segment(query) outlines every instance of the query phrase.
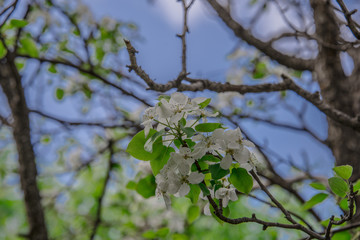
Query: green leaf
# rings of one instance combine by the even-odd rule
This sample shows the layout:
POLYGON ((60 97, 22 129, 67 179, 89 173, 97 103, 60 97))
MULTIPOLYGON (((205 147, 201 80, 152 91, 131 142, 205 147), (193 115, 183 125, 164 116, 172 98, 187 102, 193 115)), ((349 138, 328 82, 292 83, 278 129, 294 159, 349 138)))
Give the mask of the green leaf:
POLYGON ((295 70, 292 75, 297 78, 301 78, 302 74, 302 71, 296 70, 295 70))
POLYGON ((171 147, 167 147, 157 158, 150 160, 150 164, 154 175, 156 176, 164 166, 167 162, 170 157, 170 153, 176 151, 171 147))
POLYGON ((206 99, 204 102, 203 102, 199 104, 198 104, 201 109, 206 108, 204 107, 208 106, 211 101, 211 98, 206 99))
POLYGON ((80 32, 76 27, 73 31, 73 34, 77 36, 80 36, 80 32))
POLYGON ((158 132, 155 132, 145 143, 144 147, 145 151, 150 152, 150 154, 153 150, 153 145, 159 138, 159 141, 161 137, 166 134, 166 131, 164 129, 158 132))
POLYGON ((202 132, 210 132, 214 131, 214 130, 222 127, 222 124, 220 123, 202 123, 197 125, 196 124, 195 128, 197 131, 202 132))
POLYGON ((228 205, 226 208, 223 208, 223 214, 226 218, 227 217, 230 215, 230 209, 228 205))
POLYGON ((52 64, 51 64, 48 69, 48 71, 51 73, 55 73, 53 74, 57 73, 56 65, 52 64))
POLYGON ((349 188, 347 184, 342 178, 338 177, 333 177, 329 179, 328 180, 329 184, 332 191, 332 192, 341 197, 345 197, 347 192, 349 191, 349 188))
MULTIPOLYGON (((202 171, 203 170, 208 169, 209 166, 208 165, 206 162, 198 162, 199 165, 202 171)), ((192 163, 191 170, 192 172, 196 172, 198 171, 197 166, 195 163, 193 165, 192 163)))
POLYGON ((160 95, 157 100, 160 101, 162 99, 166 99, 164 100, 169 101, 171 97, 167 95, 160 95))
MULTIPOLYGON (((327 227, 330 221, 331 220, 327 219, 325 220, 324 220, 320 222, 322 226, 327 227)), ((339 218, 335 217, 334 220, 337 221, 342 220, 339 218)), ((338 226, 342 226, 346 224, 347 223, 344 223, 340 225, 338 226)))
POLYGON ((353 191, 355 192, 359 190, 360 190, 360 179, 358 180, 356 180, 358 181, 354 183, 353 187, 353 191))
POLYGON ((62 100, 63 98, 65 93, 64 89, 60 88, 56 88, 56 92, 55 95, 58 100, 62 100))
POLYGON ((0 40, 0 59, 4 57, 6 55, 7 51, 2 42, 0 40))
POLYGON ((142 196, 145 198, 148 198, 152 196, 155 196, 156 185, 155 180, 155 178, 152 174, 142 179, 138 182, 135 190, 142 196))
POLYGON ((22 46, 21 51, 21 53, 27 54, 31 57, 33 57, 35 58, 39 56, 39 52, 37 48, 37 46, 35 42, 32 38, 29 37, 25 38, 19 39, 22 46))
POLYGON ((169 234, 170 230, 169 228, 165 227, 161 228, 156 232, 157 237, 162 238, 164 238, 169 234))
POLYGON ((196 143, 194 142, 190 139, 186 139, 184 140, 190 149, 191 148, 194 146, 195 146, 196 143))
POLYGON ((91 99, 93 91, 92 90, 89 86, 88 84, 83 84, 82 87, 82 91, 86 97, 87 99, 91 99))
POLYGON ((230 172, 229 170, 225 170, 219 166, 221 165, 219 164, 215 164, 213 165, 209 165, 209 169, 212 177, 214 180, 220 179, 229 174, 230 172))
POLYGON ((28 22, 26 20, 18 19, 11 19, 10 21, 10 25, 13 27, 21 28, 26 26, 27 24, 28 26, 28 22))
POLYGON ((252 100, 248 100, 246 103, 247 106, 249 107, 253 107, 254 105, 254 101, 252 100))
POLYGON ((352 235, 351 235, 349 231, 341 231, 343 232, 336 233, 332 236, 331 240, 351 240, 352 235))
POLYGON ((186 119, 185 118, 181 118, 179 121, 180 126, 183 127, 186 125, 186 119))
POLYGON ((326 190, 326 186, 321 183, 317 182, 314 182, 309 184, 312 188, 319 190, 326 190))
POLYGON ((41 137, 41 143, 46 144, 50 143, 51 139, 51 136, 49 135, 45 135, 41 137))
POLYGON ((180 141, 181 140, 176 139, 175 138, 174 143, 177 148, 180 148, 181 144, 182 145, 180 141))
POLYGON ((99 60, 97 61, 101 63, 105 55, 105 52, 102 46, 97 46, 99 47, 96 47, 95 53, 96 59, 99 60))
POLYGON ((218 162, 220 161, 220 159, 210 154, 206 154, 208 155, 204 155, 199 161, 199 162, 203 161, 218 162))
POLYGON ((237 190, 241 192, 246 194, 250 193, 251 190, 253 186, 253 180, 251 176, 247 171, 246 169, 242 168, 237 168, 233 169, 231 174, 230 176, 230 180, 237 190))
POLYGON ((347 180, 348 179, 351 177, 353 169, 352 166, 348 165, 343 165, 341 166, 337 166, 333 168, 334 172, 340 177, 347 180))
POLYGON ((186 128, 182 127, 181 126, 181 130, 188 136, 186 137, 191 137, 196 133, 194 129, 190 127, 184 127, 186 128))
POLYGON ((149 230, 145 232, 142 234, 142 236, 143 238, 148 239, 156 239, 157 235, 153 230, 149 230))
POLYGON ((266 76, 267 72, 267 68, 266 64, 262 62, 258 62, 257 64, 256 62, 255 68, 253 74, 253 78, 256 79, 260 79, 266 76))
POLYGON ((200 210, 199 206, 195 205, 191 205, 188 209, 187 214, 187 220, 189 224, 193 223, 200 215, 200 210))
POLYGON ((190 199, 193 204, 196 204, 199 198, 199 197, 201 190, 199 186, 195 184, 190 184, 190 192, 185 196, 190 199))
MULTIPOLYGON (((25 65, 25 63, 21 61, 20 63, 20 61, 16 61, 15 63, 18 70, 21 71, 25 65)), ((0 59, 1 57, 1 49, 0 50, 0 59)), ((0 44, 1 45, 1 41, 0 44)), ((1 46, 0 47, 1 48, 1 46)))
POLYGON ((186 234, 174 233, 172 236, 172 240, 189 240, 189 238, 186 234))
POLYGON ((340 208, 346 211, 349 211, 348 200, 347 198, 343 198, 339 203, 338 206, 339 204, 340 208))
POLYGON ((161 139, 158 139, 153 145, 153 149, 152 153, 145 151, 144 147, 145 143, 151 136, 157 132, 156 130, 150 129, 148 136, 145 138, 144 130, 141 131, 134 136, 128 145, 126 152, 127 152, 133 157, 139 160, 147 161, 155 159, 164 151, 166 150, 166 147, 162 145, 161 139))
POLYGON ((303 205, 303 208, 306 210, 311 209, 311 208, 325 200, 328 196, 329 195, 324 193, 320 193, 315 195, 303 205))
POLYGON ((137 185, 137 183, 136 182, 131 180, 131 181, 128 182, 126 186, 127 189, 135 190, 137 185))
POLYGON ((206 185, 204 183, 200 183, 199 186, 201 190, 202 191, 204 196, 206 196, 210 195, 210 192, 206 185))
POLYGON ((284 91, 280 91, 280 95, 282 99, 286 97, 287 96, 287 92, 285 89, 284 91))

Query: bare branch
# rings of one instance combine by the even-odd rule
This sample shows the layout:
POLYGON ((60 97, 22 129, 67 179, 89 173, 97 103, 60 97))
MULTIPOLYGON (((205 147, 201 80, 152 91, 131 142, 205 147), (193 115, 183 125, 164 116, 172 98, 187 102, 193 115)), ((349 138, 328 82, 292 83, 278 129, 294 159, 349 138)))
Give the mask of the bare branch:
POLYGON ((292 90, 315 106, 322 112, 335 121, 348 126, 360 132, 360 121, 358 117, 352 117, 345 113, 334 108, 320 98, 319 92, 311 93, 298 86, 291 78, 285 75, 281 75, 283 82, 275 84, 244 85, 236 85, 225 83, 213 82, 209 80, 186 78, 191 84, 180 84, 178 87, 176 80, 170 81, 165 84, 156 84, 150 77, 137 63, 135 54, 138 53, 128 40, 124 40, 125 42, 130 59, 131 65, 127 66, 130 71, 134 70, 136 74, 144 80, 151 90, 162 92, 165 92, 173 88, 176 88, 180 91, 201 91, 206 89, 217 92, 237 92, 241 94, 250 93, 256 93, 271 92, 287 90, 292 90))
POLYGON ((187 23, 188 15, 188 11, 195 1, 196 0, 192 0, 187 6, 186 1, 187 0, 182 0, 183 12, 183 29, 182 34, 180 34, 176 35, 180 38, 181 38, 182 44, 182 62, 181 60, 182 65, 182 69, 178 76, 177 81, 176 79, 177 85, 180 85, 182 80, 187 76, 187 52, 186 35, 189 31, 188 25, 187 23))
POLYGON ((82 67, 72 63, 66 60, 49 59, 44 57, 39 57, 35 58, 28 55, 22 54, 17 54, 18 57, 21 57, 31 59, 35 59, 41 62, 46 62, 54 64, 59 64, 71 67, 78 70, 79 71, 93 76, 105 84, 106 84, 118 90, 119 90, 125 95, 132 97, 140 102, 141 102, 147 106, 151 105, 144 100, 138 97, 134 94, 124 89, 120 86, 108 80, 104 77, 95 72, 94 70, 90 69, 86 69, 82 67))
POLYGON ((77 121, 73 121, 62 119, 42 112, 38 110, 31 109, 29 112, 37 114, 44 117, 55 121, 66 126, 95 126, 103 128, 125 128, 127 129, 131 127, 138 127, 138 124, 127 121, 122 124, 110 124, 102 123, 101 121, 85 122, 77 121))
POLYGON ((268 190, 260 180, 256 173, 252 170, 251 169, 250 173, 257 182, 261 188, 269 197, 276 206, 283 212, 285 216, 288 221, 294 224, 298 224, 297 223, 296 221, 292 219, 291 214, 284 208, 282 204, 275 199, 275 198, 268 190))
POLYGON ((0 115, 0 123, 10 127, 13 125, 7 120, 9 119, 5 117, 0 115))
POLYGON ((2 18, 2 15, 6 13, 9 9, 10 11, 7 16, 2 20, 4 21, 0 24, 0 28, 4 25, 15 10, 18 3, 18 0, 16 0, 8 6, 6 7, 2 10, 1 9, 0 15, 2 18))
POLYGON ((243 40, 249 44, 252 45, 274 60, 285 66, 298 70, 314 70, 314 60, 308 60, 299 58, 292 56, 287 55, 276 50, 272 47, 270 42, 265 42, 253 36, 251 32, 247 30, 240 24, 233 19, 228 11, 224 8, 215 0, 207 0, 207 1, 217 13, 224 23, 232 30, 235 35, 243 40))
POLYGON ((341 8, 345 18, 346 18, 347 22, 347 26, 349 27, 351 31, 354 36, 355 37, 360 40, 360 32, 357 26, 356 21, 355 23, 351 16, 357 12, 357 9, 353 10, 354 11, 349 12, 346 6, 343 1, 344 0, 336 0, 336 1, 339 5, 341 8))

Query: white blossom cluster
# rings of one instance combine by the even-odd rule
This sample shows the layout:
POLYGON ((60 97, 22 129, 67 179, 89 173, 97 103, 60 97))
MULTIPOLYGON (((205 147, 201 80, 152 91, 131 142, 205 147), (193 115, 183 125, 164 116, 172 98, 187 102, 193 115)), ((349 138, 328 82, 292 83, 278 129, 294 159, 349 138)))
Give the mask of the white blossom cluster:
MULTIPOLYGON (((182 118, 186 119, 190 115, 201 116, 206 123, 206 117, 213 117, 217 115, 200 108, 199 104, 207 100, 207 98, 202 97, 190 99, 185 95, 178 92, 174 92, 168 101, 166 98, 161 98, 160 102, 154 107, 150 107, 146 109, 143 118, 142 124, 145 129, 145 136, 147 136, 150 130, 153 126, 154 121, 159 123, 157 127, 157 132, 169 126, 177 126, 180 119, 182 118)), ((190 127, 195 121, 189 121, 190 127)))
MULTIPOLYGON (((225 170, 229 169, 233 163, 237 163, 243 168, 248 170, 253 169, 256 162, 256 158, 254 154, 249 151, 247 147, 255 147, 253 143, 243 138, 242 134, 239 128, 232 130, 225 130, 222 128, 218 128, 213 131, 205 132, 199 132, 194 130, 194 135, 190 137, 183 131, 184 127, 196 129, 196 125, 207 122, 207 117, 213 117, 217 115, 206 110, 201 104, 208 99, 200 98, 190 99, 185 95, 176 91, 168 98, 162 98, 156 106, 148 108, 145 112, 142 125, 145 127, 145 135, 148 135, 154 123, 158 123, 156 131, 166 131, 163 135, 163 141, 164 145, 173 143, 173 141, 180 141, 180 145, 175 152, 172 152, 168 161, 156 176, 157 190, 157 194, 163 196, 167 206, 170 206, 170 194, 181 197, 187 195, 190 190, 190 184, 199 184, 204 181, 206 172, 199 169, 197 164, 196 172, 191 166, 208 153, 220 161, 220 167, 225 170), (185 139, 190 139, 194 146, 189 146, 185 139), (181 126, 180 121, 185 118, 186 126, 181 126)), ((222 180, 223 185, 215 191, 211 189, 213 197, 217 199, 221 199, 225 208, 229 201, 233 201, 237 200, 235 189, 225 177, 222 180)), ((217 162, 205 162, 210 165, 217 162)))

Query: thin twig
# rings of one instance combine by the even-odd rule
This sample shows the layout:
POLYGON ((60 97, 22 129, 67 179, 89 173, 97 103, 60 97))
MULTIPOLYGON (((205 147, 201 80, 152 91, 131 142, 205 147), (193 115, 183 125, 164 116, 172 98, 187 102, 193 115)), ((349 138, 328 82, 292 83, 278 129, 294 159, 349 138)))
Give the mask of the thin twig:
POLYGON ((113 161, 114 150, 113 149, 113 142, 110 138, 108 145, 109 154, 110 154, 108 161, 108 168, 106 174, 102 191, 97 201, 98 208, 97 209, 96 215, 96 219, 95 219, 91 234, 89 239, 92 240, 93 240, 96 234, 97 229, 101 222, 102 203, 106 192, 107 186, 109 182, 110 178, 110 176, 113 166, 114 166, 112 161, 113 161))
POLYGON ((186 0, 182 0, 183 12, 183 27, 182 34, 178 34, 177 36, 181 39, 182 45, 182 57, 181 59, 182 69, 178 76, 176 81, 177 85, 180 85, 182 80, 187 76, 187 49, 186 38, 186 34, 189 33, 189 28, 187 23, 188 17, 188 11, 195 1, 196 0, 192 0, 187 6, 186 4, 186 0))
POLYGON ((346 18, 348 24, 347 25, 350 29, 352 33, 354 36, 355 37, 360 40, 360 34, 359 30, 356 25, 356 24, 352 18, 352 15, 358 11, 356 9, 350 12, 348 10, 346 6, 343 1, 344 0, 336 0, 339 5, 341 8, 345 18, 346 18))

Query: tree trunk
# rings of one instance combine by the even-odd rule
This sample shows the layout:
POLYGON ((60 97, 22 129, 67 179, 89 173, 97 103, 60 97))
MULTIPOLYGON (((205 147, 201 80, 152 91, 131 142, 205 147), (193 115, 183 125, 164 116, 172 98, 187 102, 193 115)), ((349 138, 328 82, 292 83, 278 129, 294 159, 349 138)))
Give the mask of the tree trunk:
POLYGON ((24 195, 24 199, 27 215, 30 230, 28 238, 32 240, 46 240, 48 239, 44 213, 41 203, 41 199, 38 187, 36 182, 37 172, 33 147, 31 142, 28 109, 27 107, 23 88, 21 84, 21 78, 14 63, 14 60, 9 53, 8 56, 0 61, 0 85, 7 98, 12 114, 13 121, 12 125, 13 135, 16 145, 18 154, 19 170, 21 185, 24 195))
MULTIPOLYGON (((354 71, 351 77, 345 75, 341 64, 340 53, 339 49, 326 47, 319 44, 319 52, 316 63, 314 73, 314 77, 319 83, 321 90, 321 94, 324 99, 334 107, 352 116, 356 116, 356 113, 360 113, 359 97, 360 91, 360 83, 356 76, 360 72, 354 71)), ((331 149, 336 160, 336 165, 343 165, 350 164, 353 168, 353 175, 350 181, 355 181, 360 178, 360 164, 359 160, 360 154, 360 134, 352 129, 343 125, 339 124, 328 118, 328 141, 331 149)), ((336 46, 339 40, 340 32, 338 25, 338 21, 331 7, 326 0, 312 0, 311 5, 313 9, 317 37, 324 42, 329 43, 336 46)), ((360 208, 358 207, 356 219, 359 220, 360 208)))

